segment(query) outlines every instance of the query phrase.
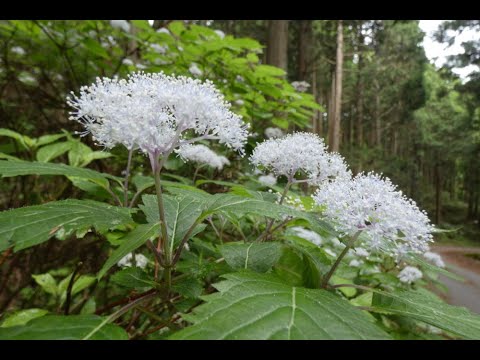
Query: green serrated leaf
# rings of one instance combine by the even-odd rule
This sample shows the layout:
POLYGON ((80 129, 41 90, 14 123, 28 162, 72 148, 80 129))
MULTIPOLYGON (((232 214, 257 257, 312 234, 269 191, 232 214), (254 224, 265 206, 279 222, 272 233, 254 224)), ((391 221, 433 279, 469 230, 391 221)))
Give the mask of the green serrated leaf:
POLYGON ((292 287, 284 283, 276 275, 245 272, 224 275, 226 280, 214 285, 220 292, 204 297, 206 303, 194 309, 193 315, 183 317, 194 324, 172 335, 169 339, 360 339, 386 339, 390 337, 372 322, 366 315, 343 299, 325 290, 292 287))
POLYGON ((33 308, 29 309, 17 311, 7 316, 3 321, 0 326, 0 328, 8 328, 8 327, 24 325, 30 321, 34 319, 48 314, 48 310, 33 308))
POLYGON ((372 304, 373 311, 387 311, 391 313, 419 320, 467 339, 480 339, 480 316, 472 313, 467 308, 449 305, 445 303, 435 295, 422 290, 400 290, 390 293, 383 292, 375 290, 373 295, 372 304))
POLYGON ((203 286, 202 282, 198 279, 189 275, 188 277, 179 280, 172 286, 173 290, 185 297, 190 298, 196 299, 200 297, 203 291, 203 286))
POLYGON ((97 278, 99 279, 104 276, 107 271, 125 256, 144 244, 150 239, 155 236, 158 236, 160 227, 159 221, 155 223, 143 224, 138 226, 124 237, 121 244, 110 256, 102 268, 99 272, 97 278))
POLYGON ((89 200, 63 200, 34 206, 26 207, 0 212, 0 251, 15 245, 14 251, 21 250, 46 241, 60 231, 65 233, 90 226, 94 227, 101 231, 123 224, 131 223, 132 219, 130 215, 131 209, 121 208, 98 202, 89 200))
MULTIPOLYGON (((30 321, 24 326, 16 326, 5 328, 0 328, 0 340, 81 340, 102 323, 104 318, 94 315, 73 315, 67 316, 51 315, 47 315, 30 321)), ((110 324, 106 324, 93 334, 90 339, 95 340, 127 340, 128 336, 124 329, 116 325, 110 324)))
POLYGON ((117 272, 111 277, 111 281, 126 288, 147 289, 152 288, 156 286, 156 284, 150 276, 146 272, 141 269, 137 267, 130 267, 117 272))
POLYGON ((9 177, 25 175, 55 175, 72 176, 89 179, 104 181, 107 179, 111 179, 121 183, 122 179, 111 175, 102 173, 89 169, 85 169, 69 166, 64 164, 36 162, 4 160, 0 160, 0 174, 3 177, 9 177))
POLYGON ((230 266, 235 270, 248 269, 258 272, 267 272, 278 260, 282 252, 282 245, 276 242, 268 243, 256 243, 254 242, 245 244, 236 242, 226 244, 220 247, 220 252, 230 266))

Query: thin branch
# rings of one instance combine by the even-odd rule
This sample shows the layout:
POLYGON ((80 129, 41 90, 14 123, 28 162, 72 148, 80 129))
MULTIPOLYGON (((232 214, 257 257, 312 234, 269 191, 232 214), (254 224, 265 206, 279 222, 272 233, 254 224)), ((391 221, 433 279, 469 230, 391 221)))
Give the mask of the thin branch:
POLYGON ((128 186, 129 182, 130 170, 133 152, 134 150, 133 148, 129 150, 127 164, 124 182, 124 207, 127 207, 128 205, 128 186))

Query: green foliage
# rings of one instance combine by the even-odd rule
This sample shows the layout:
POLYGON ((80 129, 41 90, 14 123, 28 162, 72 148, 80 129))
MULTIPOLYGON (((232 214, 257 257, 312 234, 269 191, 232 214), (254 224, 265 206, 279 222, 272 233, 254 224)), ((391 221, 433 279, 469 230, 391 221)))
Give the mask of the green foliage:
POLYGON ((220 249, 220 251, 225 260, 234 270, 247 269, 259 272, 266 272, 277 262, 281 254, 282 245, 278 243, 257 243, 253 242, 244 244, 240 243, 231 243, 223 245, 220 249))
POLYGON ((17 311, 9 315, 1 323, 0 328, 7 328, 15 326, 19 326, 24 325, 30 321, 36 318, 41 317, 49 313, 47 310, 41 309, 31 308, 33 309, 29 309, 17 311))
POLYGON ((446 304, 435 296, 423 291, 416 290, 416 291, 411 290, 409 291, 397 291, 393 293, 374 292, 372 302, 373 311, 387 312, 413 318, 437 327, 467 339, 478 339, 480 336, 480 316, 473 314, 465 308, 457 307, 446 304))
MULTIPOLYGON (((6 328, 0 328, 0 339, 5 340, 81 340, 102 323, 102 317, 91 315, 73 315, 69 316, 47 315, 32 320, 21 326, 14 326, 6 328)), ((124 329, 118 326, 111 324, 106 324, 93 335, 90 339, 95 340, 126 340, 128 337, 124 329)))
POLYGON ((360 311, 356 309, 344 300, 324 290, 314 290, 286 285, 278 278, 272 275, 264 275, 246 272, 225 275, 226 280, 215 285, 220 293, 205 297, 207 303, 195 309, 195 313, 185 318, 195 324, 173 335, 170 339, 387 339, 388 335, 375 325, 360 311))
POLYGON ((89 200, 65 200, 0 212, 0 251, 14 246, 15 252, 41 243, 56 235, 65 236, 76 231, 94 227, 99 231, 104 231, 114 227, 132 222, 130 210, 120 208, 110 205, 89 200))

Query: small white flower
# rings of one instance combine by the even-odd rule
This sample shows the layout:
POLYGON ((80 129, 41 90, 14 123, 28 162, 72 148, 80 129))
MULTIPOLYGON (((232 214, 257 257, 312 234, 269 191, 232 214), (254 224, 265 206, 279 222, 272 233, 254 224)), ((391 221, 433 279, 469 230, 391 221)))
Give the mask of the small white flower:
POLYGON ((18 78, 22 83, 29 84, 31 85, 36 83, 36 79, 30 74, 26 72, 23 72, 19 74, 18 78))
MULTIPOLYGON (((144 269, 147 265, 148 264, 148 260, 144 255, 140 254, 136 254, 135 257, 135 262, 137 267, 144 269)), ((133 258, 132 253, 129 253, 120 260, 117 264, 118 266, 123 267, 131 267, 133 258)))
POLYGON ((122 60, 122 64, 128 66, 133 66, 134 64, 134 63, 131 59, 127 58, 126 58, 122 60))
POLYGON ((230 161, 224 156, 220 156, 206 146, 200 144, 198 145, 186 145, 181 147, 176 151, 184 161, 190 161, 195 162, 201 164, 205 164, 216 169, 221 170, 224 165, 229 165, 230 161))
POLYGON ((142 70, 147 68, 148 67, 140 63, 138 63, 134 66, 139 69, 142 70))
POLYGON ((269 127, 265 129, 264 133, 267 138, 279 138, 284 136, 284 134, 282 130, 278 128, 274 127, 269 127))
POLYGON ((225 36, 225 33, 223 31, 219 30, 215 30, 215 32, 222 40, 225 36))
POLYGON ((236 77, 236 81, 239 82, 244 82, 245 80, 241 75, 237 75, 236 77))
POLYGON ((309 241, 314 244, 318 246, 319 246, 323 243, 322 239, 319 234, 313 231, 306 229, 302 227, 292 227, 291 229, 295 234, 297 236, 309 241))
POLYGON ((267 186, 274 186, 277 182, 277 178, 274 176, 270 174, 266 174, 268 175, 263 175, 258 178, 259 182, 267 186))
POLYGON ((295 81, 290 84, 295 88, 296 91, 303 92, 307 91, 310 86, 310 84, 304 81, 295 81))
POLYGON ((361 257, 368 257, 370 254, 367 250, 361 247, 356 247, 354 251, 355 255, 361 257))
POLYGON ((168 49, 168 45, 163 46, 158 44, 151 44, 150 47, 151 49, 160 54, 164 54, 166 53, 168 49))
POLYGON ((159 29, 158 28, 157 33, 161 33, 170 34, 170 31, 166 28, 163 27, 159 29))
POLYGON ((422 272, 417 268, 415 267, 410 266, 406 266, 398 275, 398 277, 401 282, 410 284, 422 278, 423 276, 422 272))
POLYGON ((337 154, 327 152, 323 139, 312 133, 298 132, 276 139, 269 139, 257 145, 250 158, 251 163, 257 167, 261 167, 273 172, 276 176, 284 175, 291 181, 296 182, 295 175, 300 172, 306 178, 304 181, 314 185, 319 185, 334 179, 351 177, 351 173, 347 168, 341 156, 337 154))
POLYGON ((438 267, 443 268, 445 267, 445 264, 442 258, 439 254, 432 252, 428 251, 424 253, 423 256, 427 261, 438 267))
POLYGON ((361 267, 363 265, 363 261, 355 259, 354 259, 350 261, 349 266, 354 267, 361 267))
POLYGON ((361 174, 350 180, 339 180, 325 184, 312 196, 317 204, 325 207, 323 215, 334 223, 336 230, 342 234, 351 236, 359 230, 363 230, 364 246, 369 250, 384 250, 388 255, 401 256, 409 252, 422 253, 428 249, 428 242, 433 241, 432 231, 434 229, 425 213, 419 210, 415 203, 410 199, 406 198, 389 180, 373 173, 361 174))
POLYGON ((244 101, 240 99, 236 100, 234 103, 237 105, 242 106, 244 105, 244 101))
POLYGON ((199 68, 197 64, 194 63, 193 62, 189 68, 189 72, 196 77, 200 77, 203 73, 203 71, 199 68))
POLYGON ((26 52, 25 51, 22 47, 18 46, 15 46, 11 48, 11 51, 16 54, 19 55, 25 55, 26 52))
POLYGON ((110 25, 114 28, 122 30, 127 33, 130 32, 130 23, 126 20, 110 20, 110 25))

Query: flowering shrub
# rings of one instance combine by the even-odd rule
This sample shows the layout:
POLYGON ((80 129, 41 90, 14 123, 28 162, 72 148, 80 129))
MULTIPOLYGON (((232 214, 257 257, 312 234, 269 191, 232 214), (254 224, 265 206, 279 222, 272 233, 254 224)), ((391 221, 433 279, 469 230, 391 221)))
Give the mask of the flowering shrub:
MULTIPOLYGON (((329 152, 322 138, 304 131, 284 135, 271 130, 263 142, 252 139, 247 127, 259 113, 278 107, 286 112, 296 106, 304 107, 311 99, 294 91, 290 84, 278 77, 282 70, 258 64, 256 44, 200 27, 172 23, 169 28, 157 32, 150 28, 132 38, 146 46, 143 64, 149 72, 134 72, 127 77, 102 77, 68 97, 71 118, 82 125, 81 137, 92 137, 96 144, 112 152, 95 151, 67 133, 32 139, 2 128, 0 134, 24 145, 37 161, 28 161, 6 154, 0 162, 0 176, 64 176, 81 191, 76 199, 53 200, 0 212, 0 251, 34 251, 49 241, 100 242, 101 266, 81 275, 82 262, 32 276, 47 301, 42 309, 32 307, 3 315, 0 326, 0 338, 151 339, 392 339, 480 338, 480 317, 462 308, 448 305, 425 287, 438 285, 437 275, 452 276, 439 256, 429 250, 435 230, 425 213, 399 191, 389 179, 373 173, 353 175, 341 155, 329 152), (231 167, 244 168, 232 182, 206 178, 198 180, 179 175, 176 160, 226 171, 231 167), (92 161, 113 156, 114 151, 126 151, 125 170, 114 175, 87 167, 92 161), (258 107, 252 94, 254 86, 278 100, 258 107), (170 61, 196 78, 173 75, 164 64, 170 61), (221 79, 238 82, 246 95, 241 99, 221 79), (216 143, 230 150, 231 160, 211 150, 216 143), (223 49, 207 60, 197 54, 207 49, 223 49), (68 153, 69 165, 50 161, 68 153), (254 64, 254 71, 232 71, 254 64), (263 83, 265 77, 276 86, 263 83), (245 51, 245 58, 234 57, 245 51)), ((143 27, 145 23, 111 20, 111 28, 123 36, 133 26, 143 27)), ((114 52, 117 42, 106 39, 104 49, 114 52)), ((290 116, 282 119, 264 115, 277 127, 290 116)), ((121 66, 140 68, 138 62, 121 62, 121 66)))

